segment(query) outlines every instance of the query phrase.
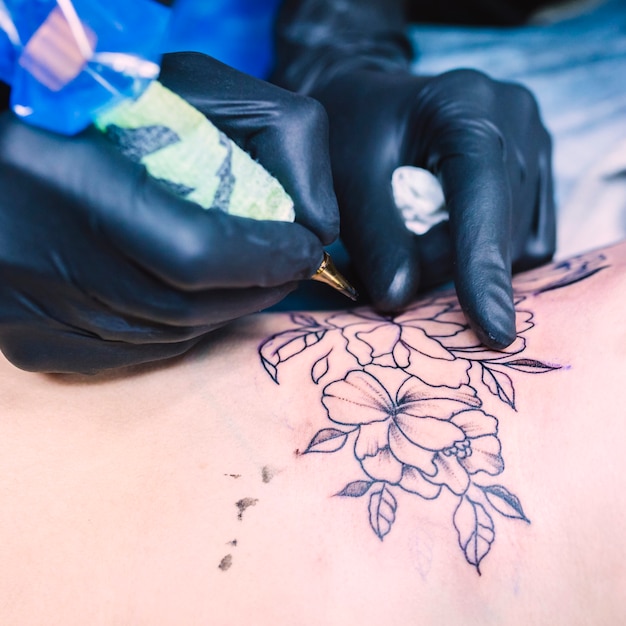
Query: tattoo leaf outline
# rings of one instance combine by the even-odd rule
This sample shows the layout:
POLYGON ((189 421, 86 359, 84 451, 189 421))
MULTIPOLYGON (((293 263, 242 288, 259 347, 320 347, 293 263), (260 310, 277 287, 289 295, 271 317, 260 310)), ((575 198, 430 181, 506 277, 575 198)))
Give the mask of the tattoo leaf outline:
POLYGON ((292 321, 299 327, 278 333, 263 342, 259 349, 262 365, 271 378, 278 384, 278 366, 293 357, 300 354, 308 348, 322 341, 327 331, 324 327, 319 325, 315 319, 310 316, 302 315, 291 315, 292 321))
POLYGON ((393 494, 386 483, 382 483, 374 487, 370 496, 369 505, 369 521, 372 529, 381 542, 390 531, 392 526, 395 521, 395 516, 397 508, 397 501, 393 494))
POLYGON ((311 371, 311 377, 314 383, 318 384, 323 377, 328 373, 329 369, 329 357, 331 350, 326 354, 318 359, 313 365, 311 371))
POLYGON ((535 374, 540 373, 544 373, 555 370, 560 369, 561 365, 552 365, 533 359, 527 359, 519 359, 503 363, 505 366, 521 372, 535 374))
POLYGON ((366 494, 369 489, 374 483, 373 481, 362 480, 358 480, 347 484, 342 490, 334 495, 339 496, 357 498, 362 496, 366 494))
POLYGON ((460 501, 453 515, 453 523, 457 531, 460 546, 468 563, 476 567, 476 571, 480 574, 480 563, 490 550, 495 537, 493 519, 482 505, 465 495, 460 501))
POLYGON ((327 428, 317 432, 303 453, 304 454, 315 452, 318 453, 330 453, 335 452, 343 448, 347 440, 349 433, 333 428, 327 428))
POLYGON ((526 517, 520 499, 502 485, 494 485, 484 486, 476 485, 484 494, 490 505, 503 516, 514 519, 520 519, 530 524, 530 520, 526 517))
POLYGON ((511 378, 505 373, 492 366, 482 365, 482 381, 492 394, 507 404, 513 409, 515 409, 515 390, 511 378))

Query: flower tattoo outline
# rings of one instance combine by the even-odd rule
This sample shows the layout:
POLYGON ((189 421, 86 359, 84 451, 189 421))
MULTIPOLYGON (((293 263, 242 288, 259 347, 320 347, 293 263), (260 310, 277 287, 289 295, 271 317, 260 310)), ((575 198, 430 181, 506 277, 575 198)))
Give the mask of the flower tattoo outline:
POLYGON ((322 389, 320 399, 330 425, 317 431, 302 454, 333 454, 349 445, 363 476, 346 484, 335 497, 368 498, 368 521, 373 532, 381 541, 392 530, 401 498, 410 496, 433 502, 446 490, 458 500, 451 515, 460 548, 467 563, 481 573, 480 564, 490 551, 496 536, 495 520, 499 517, 530 523, 519 498, 496 480, 506 469, 499 434, 499 418, 485 410, 486 397, 517 411, 513 373, 542 374, 559 369, 563 366, 524 356, 529 332, 534 326, 532 312, 519 307, 528 297, 567 286, 591 276, 606 267, 604 254, 587 254, 553 265, 515 281, 516 341, 500 352, 483 347, 468 325, 452 291, 437 292, 400 313, 386 316, 366 309, 327 314, 322 318, 304 314, 291 314, 293 327, 269 337, 258 347, 262 365, 277 385, 279 370, 288 360, 316 352, 310 371, 312 381, 322 389), (341 349, 324 346, 340 336, 350 363, 339 367, 336 359, 341 349))

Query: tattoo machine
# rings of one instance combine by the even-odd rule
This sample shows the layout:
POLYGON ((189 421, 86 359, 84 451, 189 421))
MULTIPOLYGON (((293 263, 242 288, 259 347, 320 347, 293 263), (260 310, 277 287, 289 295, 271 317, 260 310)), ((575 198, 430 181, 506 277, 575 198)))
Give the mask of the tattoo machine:
MULTIPOLYGON (((157 81, 162 43, 169 23, 170 9, 150 0, 109 0, 105 3, 92 0, 0 0, 0 80, 11 85, 11 109, 29 124, 71 136, 93 123, 129 158, 144 165, 149 173, 175 192, 205 208, 253 219, 295 221, 293 201, 279 182, 195 108, 157 81)), ((353 300, 357 292, 335 268, 326 252, 322 263, 312 279, 327 283, 353 300)))

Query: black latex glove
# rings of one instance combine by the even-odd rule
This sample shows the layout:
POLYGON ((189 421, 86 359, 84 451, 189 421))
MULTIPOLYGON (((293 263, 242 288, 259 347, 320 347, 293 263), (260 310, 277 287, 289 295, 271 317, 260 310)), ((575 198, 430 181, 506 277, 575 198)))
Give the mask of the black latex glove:
POLYGON ((183 353, 210 331, 232 320, 276 303, 316 270, 322 258, 322 244, 335 238, 338 221, 326 145, 327 122, 320 105, 235 71, 207 57, 178 55, 164 63, 162 80, 183 94, 203 95, 203 111, 209 115, 213 104, 217 112, 214 121, 279 178, 296 203, 297 224, 250 220, 204 209, 175 195, 147 175, 144 168, 124 158, 110 142, 92 128, 73 138, 63 137, 27 126, 6 109, 0 116, 0 347, 8 359, 23 369, 47 372, 88 372, 165 358, 183 353))
POLYGON ((490 347, 503 348, 515 339, 515 320, 511 284, 511 270, 530 268, 550 260, 555 248, 555 221, 551 171, 551 139, 542 125, 533 95, 518 85, 495 81, 476 71, 460 70, 433 77, 415 77, 407 71, 411 50, 403 34, 406 25, 402 1, 345 0, 339 4, 324 0, 286 0, 278 24, 278 63, 272 80, 321 100, 330 116, 331 158, 341 217, 341 234, 359 275, 375 305, 384 310, 396 310, 406 305, 420 289, 454 277, 461 306, 480 339, 490 347), (407 230, 394 202, 391 185, 392 171, 405 164, 430 169, 441 182, 451 220, 418 237, 407 230))

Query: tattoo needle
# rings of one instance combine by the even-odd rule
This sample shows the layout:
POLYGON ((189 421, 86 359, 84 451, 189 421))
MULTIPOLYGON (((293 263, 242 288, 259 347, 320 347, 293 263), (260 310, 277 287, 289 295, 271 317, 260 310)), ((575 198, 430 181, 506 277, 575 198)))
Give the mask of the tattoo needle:
POLYGON ((357 291, 336 268, 329 254, 324 250, 324 256, 321 264, 316 272, 310 279, 324 283, 332 287, 353 301, 357 300, 358 295, 357 291))

